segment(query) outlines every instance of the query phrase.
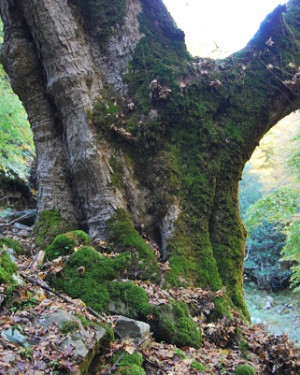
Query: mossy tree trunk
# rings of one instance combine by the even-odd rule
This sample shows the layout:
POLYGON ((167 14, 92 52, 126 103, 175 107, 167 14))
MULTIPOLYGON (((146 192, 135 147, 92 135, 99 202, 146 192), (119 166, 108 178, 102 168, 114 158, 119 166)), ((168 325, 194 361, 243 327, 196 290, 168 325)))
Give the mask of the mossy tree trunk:
MULTIPOLYGON (((226 286, 231 300, 238 309, 247 314, 243 299, 242 280, 245 232, 239 216, 238 185, 244 165, 265 133, 282 118, 299 107, 300 25, 300 1, 292 0, 285 6, 278 6, 266 19, 255 36, 244 49, 223 60, 192 58, 186 51, 183 34, 176 26, 160 0, 1 0, 1 16, 4 22, 5 40, 2 50, 2 59, 15 91, 24 103, 33 129, 37 154, 38 210, 58 209, 63 217, 89 231, 94 239, 114 238, 113 228, 120 228, 122 217, 128 230, 127 211, 134 226, 158 244, 163 260, 169 259, 171 269, 165 275, 166 284, 208 286, 216 290, 226 286)), ((124 243, 134 247, 135 235, 124 237, 124 243)))

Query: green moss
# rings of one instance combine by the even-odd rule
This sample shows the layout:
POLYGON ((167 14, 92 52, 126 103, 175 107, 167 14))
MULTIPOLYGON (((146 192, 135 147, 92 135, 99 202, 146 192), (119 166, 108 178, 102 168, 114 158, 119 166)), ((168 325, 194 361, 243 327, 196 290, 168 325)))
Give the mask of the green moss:
POLYGON ((61 323, 60 331, 61 333, 66 334, 71 333, 80 329, 79 323, 76 321, 65 321, 61 323))
POLYGON ((157 281, 159 278, 159 267, 154 254, 150 247, 139 234, 133 226, 131 221, 128 215, 124 209, 118 209, 113 217, 109 221, 107 226, 108 238, 110 243, 114 250, 119 252, 130 251, 131 255, 130 263, 127 269, 129 276, 132 274, 134 278, 138 276, 144 279, 148 279, 152 281, 157 281))
POLYGON ((47 247, 45 254, 47 260, 52 260, 60 256, 68 255, 73 252, 75 247, 82 245, 89 245, 90 241, 90 237, 84 232, 80 230, 75 230, 77 231, 72 231, 67 233, 56 236, 52 244, 47 247))
POLYGON ((123 181, 122 177, 123 173, 123 167, 121 162, 117 155, 112 155, 109 161, 109 163, 113 171, 113 173, 111 176, 111 181, 114 187, 118 189, 122 189, 123 185, 123 181))
POLYGON ((107 40, 112 33, 114 29, 118 29, 124 23, 124 19, 126 12, 126 0, 114 0, 113 2, 109 0, 103 0, 100 2, 96 0, 71 0, 71 2, 78 6, 84 19, 86 28, 94 35, 96 36, 97 40, 101 46, 104 46, 107 40))
POLYGON ((199 362, 195 361, 193 361, 191 365, 191 368, 196 370, 197 371, 204 372, 206 370, 206 366, 205 366, 199 362))
POLYGON ((139 353, 135 353, 131 354, 127 353, 123 354, 122 352, 117 352, 112 358, 111 362, 114 364, 118 359, 119 361, 120 356, 123 356, 118 364, 118 371, 113 373, 118 373, 121 375, 146 375, 146 374, 142 367, 141 367, 143 363, 143 358, 141 354, 139 353))
POLYGON ((181 302, 175 302, 172 304, 168 304, 160 306, 159 313, 159 320, 156 333, 155 333, 157 337, 165 341, 169 342, 178 346, 185 346, 200 347, 202 340, 202 335, 200 330, 196 323, 192 319, 189 313, 188 307, 185 303, 181 302))
POLYGON ((82 325, 84 328, 85 329, 86 329, 92 325, 92 322, 88 319, 83 316, 83 315, 76 313, 74 313, 74 316, 80 320, 82 325))
POLYGON ((256 373, 252 366, 245 365, 240 365, 236 367, 234 373, 236 375, 255 375, 256 373))
POLYGON ((149 314, 158 314, 158 308, 150 304, 146 292, 142 288, 137 286, 132 282, 112 282, 108 288, 111 299, 116 303, 121 302, 126 306, 127 314, 128 317, 146 319, 149 314))
POLYGON ((9 248, 10 248, 14 249, 17 254, 20 255, 24 254, 24 249, 22 244, 18 241, 8 237, 4 237, 6 238, 0 238, 0 250, 4 244, 6 246, 9 248))
POLYGON ((57 289, 62 290, 73 298, 81 298, 87 305, 100 312, 107 311, 110 298, 108 290, 108 282, 121 275, 124 271, 129 261, 129 253, 124 253, 119 255, 115 258, 107 258, 100 255, 97 251, 90 247, 84 246, 75 253, 71 255, 69 261, 63 269, 63 276, 51 277, 51 284, 57 289))
POLYGON ((59 234, 67 232, 72 229, 69 223, 68 223, 61 217, 60 213, 56 210, 46 210, 40 213, 37 223, 34 226, 33 232, 32 233, 35 238, 35 243, 41 247, 45 247, 49 245, 54 239, 59 234))
POLYGON ((17 272, 17 268, 16 264, 11 261, 8 253, 4 252, 0 252, 0 284, 7 284, 12 282, 13 280, 12 275, 17 272))

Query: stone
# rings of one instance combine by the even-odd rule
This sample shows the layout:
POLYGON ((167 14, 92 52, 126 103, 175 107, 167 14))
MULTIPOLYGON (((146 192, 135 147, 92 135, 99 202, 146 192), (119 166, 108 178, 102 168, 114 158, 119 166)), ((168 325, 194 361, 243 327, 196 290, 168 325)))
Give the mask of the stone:
POLYGON ((264 309, 268 310, 268 308, 269 310, 272 306, 271 302, 267 300, 264 306, 264 309))
POLYGON ((10 329, 4 330, 1 333, 2 338, 9 341, 13 343, 21 346, 26 347, 30 346, 27 336, 24 335, 19 332, 18 329, 8 328, 10 329))
MULTIPOLYGON (((59 346, 62 350, 66 347, 70 346, 74 346, 75 350, 74 355, 77 363, 81 363, 85 359, 90 357, 90 352, 94 350, 90 348, 90 332, 84 329, 80 320, 76 317, 70 313, 64 310, 58 310, 54 312, 46 315, 35 322, 45 328, 53 324, 57 325, 61 330, 65 323, 71 323, 75 322, 79 328, 69 333, 66 333, 66 339, 59 346)), ((99 344, 106 334, 106 330, 102 326, 97 325, 94 329, 95 336, 96 340, 95 346, 99 344)))
POLYGON ((144 322, 131 319, 128 318, 123 316, 119 316, 116 325, 116 332, 118 336, 122 339, 124 339, 129 338, 133 340, 135 344, 138 344, 146 338, 150 333, 150 325, 144 322))

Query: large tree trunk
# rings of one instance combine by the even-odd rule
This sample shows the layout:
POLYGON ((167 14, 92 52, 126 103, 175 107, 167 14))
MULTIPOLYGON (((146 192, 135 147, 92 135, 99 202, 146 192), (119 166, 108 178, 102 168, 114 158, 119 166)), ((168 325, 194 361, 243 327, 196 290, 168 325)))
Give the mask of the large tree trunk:
POLYGON ((243 299, 242 284, 245 232, 239 216, 238 183, 244 166, 263 135, 282 118, 299 107, 298 82, 300 59, 300 0, 291 0, 287 6, 279 6, 268 16, 255 36, 243 50, 221 61, 193 58, 186 51, 183 34, 176 26, 160 0, 1 0, 1 16, 4 22, 5 40, 2 51, 2 59, 15 91, 24 103, 33 129, 37 153, 38 211, 57 208, 63 217, 88 230, 94 239, 107 239, 107 224, 123 210, 128 212, 135 227, 159 245, 162 260, 168 259, 171 267, 165 277, 166 284, 207 286, 216 290, 226 286, 231 301, 242 313, 247 314, 243 299))

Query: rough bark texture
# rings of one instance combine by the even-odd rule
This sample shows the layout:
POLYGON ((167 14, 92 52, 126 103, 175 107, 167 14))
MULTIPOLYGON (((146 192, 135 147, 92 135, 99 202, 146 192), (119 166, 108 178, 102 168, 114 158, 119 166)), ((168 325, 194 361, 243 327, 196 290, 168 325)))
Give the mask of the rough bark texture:
POLYGON ((4 22, 5 40, 2 51, 2 59, 15 91, 23 102, 31 122, 36 144, 39 211, 57 208, 63 217, 88 230, 94 239, 109 239, 116 242, 124 235, 123 246, 138 248, 131 223, 158 244, 163 260, 169 259, 171 269, 165 275, 165 284, 208 286, 216 290, 226 286, 229 298, 236 307, 247 316, 242 289, 242 280, 245 232, 239 216, 238 185, 244 165, 264 134, 282 118, 300 106, 298 83, 300 56, 300 1, 292 0, 285 6, 278 6, 266 19, 255 36, 243 50, 221 61, 193 58, 186 51, 183 34, 176 26, 160 0, 120 0, 113 2, 106 0, 1 0, 1 16, 4 22), (132 234, 130 243, 124 231, 132 234))

